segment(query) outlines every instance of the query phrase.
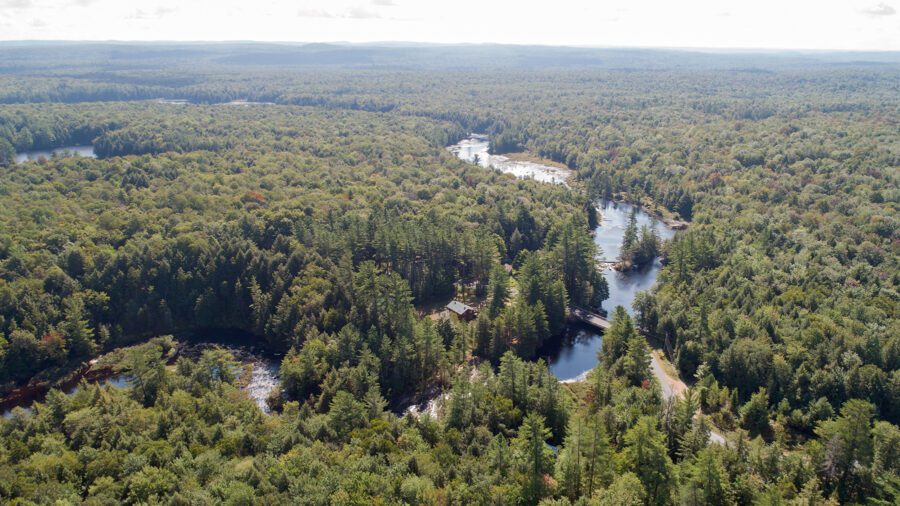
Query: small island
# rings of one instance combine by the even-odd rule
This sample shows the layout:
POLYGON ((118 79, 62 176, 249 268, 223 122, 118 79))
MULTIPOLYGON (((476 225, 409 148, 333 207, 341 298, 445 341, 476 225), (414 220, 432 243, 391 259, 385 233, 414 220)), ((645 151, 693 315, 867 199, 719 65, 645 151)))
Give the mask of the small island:
POLYGON ((659 254, 661 241, 658 233, 653 229, 645 225, 638 227, 636 209, 635 207, 630 216, 629 221, 624 233, 618 262, 613 265, 614 269, 621 271, 640 268, 652 262, 659 254))

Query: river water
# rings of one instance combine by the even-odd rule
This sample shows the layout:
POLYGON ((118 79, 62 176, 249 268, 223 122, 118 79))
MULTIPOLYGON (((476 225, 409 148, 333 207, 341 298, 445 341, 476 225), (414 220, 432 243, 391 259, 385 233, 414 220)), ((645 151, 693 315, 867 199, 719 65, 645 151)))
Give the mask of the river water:
MULTIPOLYGON (((595 231, 594 240, 601 251, 599 259, 605 261, 616 261, 620 254, 622 241, 631 213, 635 212, 638 229, 645 225, 656 231, 662 241, 673 239, 676 231, 668 227, 660 220, 631 204, 611 202, 603 202, 598 205, 601 216, 601 221, 595 231)), ((658 257, 650 264, 639 269, 621 272, 607 268, 602 272, 610 287, 610 297, 601 305, 611 314, 615 307, 620 305, 625 307, 629 314, 633 314, 632 304, 637 293, 651 288, 655 282, 662 266, 658 257)))
MULTIPOLYGON (((561 381, 580 379, 597 364, 603 336, 590 326, 574 323, 567 326, 566 333, 560 340, 546 344, 539 352, 547 361, 551 372, 561 381)), ((600 250, 598 261, 616 261, 619 255, 623 236, 632 212, 635 213, 638 227, 645 225, 655 230, 663 240, 668 240, 675 236, 675 231, 653 216, 630 204, 613 202, 600 202, 597 207, 602 218, 594 232, 594 240, 600 250)), ((450 152, 464 160, 513 174, 520 178, 531 178, 546 183, 566 184, 570 171, 532 162, 513 161, 504 156, 490 155, 488 136, 475 134, 448 148, 450 152)), ((602 272, 609 285, 609 297, 601 306, 611 315, 614 308, 620 305, 633 315, 632 305, 637 293, 651 288, 655 282, 661 267, 660 259, 655 259, 653 263, 640 269, 620 273, 608 267, 602 272)))
POLYGON ((82 145, 80 146, 69 146, 47 150, 41 150, 29 151, 16 154, 16 163, 22 163, 26 161, 36 160, 43 158, 50 159, 54 154, 59 156, 66 155, 96 158, 93 146, 89 145, 82 145))
MULTIPOLYGON (((597 353, 601 350, 602 335, 591 327, 580 324, 569 324, 566 334, 560 342, 550 343, 543 352, 552 373, 561 380, 571 380, 580 379, 598 363, 597 353)), ((618 258, 624 233, 632 212, 635 213, 638 227, 645 225, 655 230, 661 239, 668 240, 674 237, 675 231, 656 218, 637 207, 626 203, 602 202, 597 205, 602 218, 594 232, 594 241, 601 250, 597 260, 614 261, 618 258)), ((658 258, 650 264, 639 269, 622 272, 616 271, 609 267, 604 268, 603 275, 609 286, 609 298, 602 303, 602 308, 611 315, 616 306, 623 306, 629 314, 634 315, 632 304, 638 292, 649 290, 655 282, 662 266, 658 258)))
POLYGON ((530 178, 542 182, 558 184, 565 184, 572 172, 562 168, 545 165, 530 161, 513 160, 506 156, 489 154, 489 148, 490 144, 487 136, 475 134, 448 148, 449 151, 465 161, 476 163, 486 168, 493 168, 502 172, 512 174, 521 179, 530 178))

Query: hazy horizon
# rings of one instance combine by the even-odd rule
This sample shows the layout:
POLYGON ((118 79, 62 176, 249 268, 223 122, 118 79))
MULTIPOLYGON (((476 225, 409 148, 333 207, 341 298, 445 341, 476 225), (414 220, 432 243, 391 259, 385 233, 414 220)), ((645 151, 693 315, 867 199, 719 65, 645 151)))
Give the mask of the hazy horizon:
POLYGON ((535 1, 493 1, 460 0, 453 2, 398 0, 304 0, 296 3, 282 0, 256 5, 236 0, 177 2, 173 0, 139 0, 133 3, 110 0, 0 0, 0 39, 7 41, 167 42, 370 43, 469 44, 504 44, 582 47, 711 50, 900 51, 900 0, 867 0, 856 2, 798 0, 791 2, 768 0, 724 3, 708 0, 674 3, 661 0, 586 2, 575 0, 560 0, 551 6, 535 1))
POLYGON ((296 46, 321 45, 391 47, 439 47, 484 46, 541 47, 554 48, 636 50, 711 53, 715 54, 754 53, 764 54, 791 53, 809 54, 824 53, 900 53, 900 49, 840 49, 824 48, 766 47, 735 46, 729 47, 695 46, 610 45, 594 44, 509 43, 499 42, 436 42, 409 40, 382 40, 360 41, 334 40, 279 40, 225 39, 195 40, 173 39, 144 40, 136 39, 0 39, 0 45, 25 44, 23 45, 80 44, 165 45, 209 45, 246 44, 296 46))

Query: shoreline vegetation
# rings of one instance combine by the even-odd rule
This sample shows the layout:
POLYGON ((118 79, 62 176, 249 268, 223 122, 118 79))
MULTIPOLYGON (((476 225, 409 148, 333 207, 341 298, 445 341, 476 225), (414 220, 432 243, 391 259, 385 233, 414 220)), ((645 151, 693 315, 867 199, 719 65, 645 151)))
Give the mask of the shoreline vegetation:
POLYGON ((29 406, 35 402, 40 402, 50 390, 70 391, 84 382, 91 383, 98 383, 115 376, 126 373, 126 358, 128 354, 143 347, 160 344, 169 351, 165 355, 166 364, 171 365, 181 354, 186 343, 182 341, 170 341, 172 336, 159 336, 136 342, 116 348, 84 362, 68 373, 56 379, 50 380, 32 380, 28 384, 16 386, 6 392, 0 400, 0 411, 8 412, 26 402, 29 406))
POLYGON ((526 151, 520 152, 511 152, 499 154, 499 156, 503 156, 513 161, 529 162, 556 168, 568 172, 570 178, 576 173, 572 169, 561 163, 530 153, 526 151))
MULTIPOLYGON (((33 403, 42 401, 49 391, 56 390, 67 392, 77 387, 83 383, 98 383, 125 372, 126 358, 129 353, 142 347, 166 342, 166 337, 154 337, 144 341, 120 347, 86 361, 70 372, 55 380, 39 380, 15 387, 7 392, 0 401, 0 411, 9 412, 26 402, 29 408, 33 403)), ((169 348, 165 363, 171 365, 177 357, 179 346, 169 348)))

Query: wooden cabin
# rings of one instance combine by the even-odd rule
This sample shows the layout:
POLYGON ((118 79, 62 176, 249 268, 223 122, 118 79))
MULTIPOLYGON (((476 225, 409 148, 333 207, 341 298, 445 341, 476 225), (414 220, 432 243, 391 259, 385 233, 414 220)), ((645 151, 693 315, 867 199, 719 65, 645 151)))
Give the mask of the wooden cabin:
POLYGON ((457 316, 460 319, 466 321, 471 321, 477 317, 477 310, 474 308, 456 300, 455 300, 446 305, 446 309, 457 316))

